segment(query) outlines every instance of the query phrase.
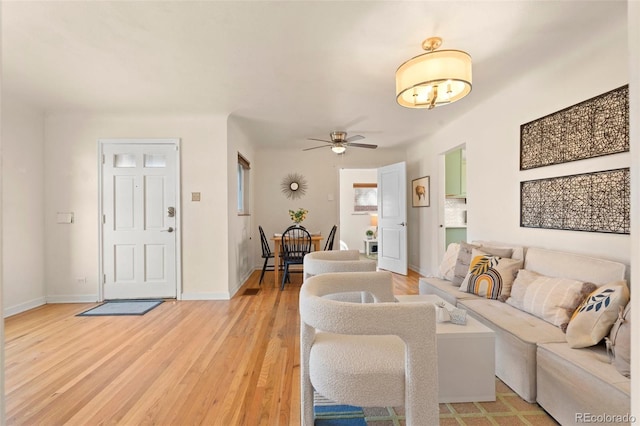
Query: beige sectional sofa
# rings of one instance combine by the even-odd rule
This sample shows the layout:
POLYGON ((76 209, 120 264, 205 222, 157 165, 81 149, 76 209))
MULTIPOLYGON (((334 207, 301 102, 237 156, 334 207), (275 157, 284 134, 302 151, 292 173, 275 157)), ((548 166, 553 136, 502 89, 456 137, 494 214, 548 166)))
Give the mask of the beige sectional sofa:
MULTIPOLYGON (((467 310, 469 314, 495 331, 496 335, 496 375, 524 399, 530 402, 537 402, 562 425, 580 424, 597 419, 602 424, 629 424, 630 400, 630 379, 620 374, 610 362, 603 343, 582 349, 573 349, 569 346, 565 332, 558 327, 540 318, 501 301, 489 299, 462 291, 450 281, 435 277, 420 278, 419 289, 420 294, 436 294, 453 305, 467 310)), ((621 263, 569 253, 536 248, 513 247, 513 259, 524 259, 523 269, 546 276, 585 281, 600 286, 626 278, 626 266, 621 263)), ((486 247, 506 245, 490 242, 473 242, 486 247)))

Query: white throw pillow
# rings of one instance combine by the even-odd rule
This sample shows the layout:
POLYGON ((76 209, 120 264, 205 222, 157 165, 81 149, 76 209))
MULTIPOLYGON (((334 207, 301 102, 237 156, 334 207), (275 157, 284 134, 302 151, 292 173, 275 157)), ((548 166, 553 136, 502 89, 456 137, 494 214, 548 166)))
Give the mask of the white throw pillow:
POLYGON ((505 302, 518 309, 536 316, 560 328, 564 331, 566 330, 572 315, 575 310, 585 298, 596 286, 592 284, 566 278, 549 277, 526 270, 520 270, 512 285, 510 297, 505 302))
POLYGON ((472 255, 472 249, 481 247, 479 246, 472 245, 462 241, 459 244, 458 257, 457 255, 456 264, 454 270, 454 277, 452 281, 456 285, 461 285, 469 271, 469 265, 471 261, 472 255))
POLYGON ((446 280, 453 281, 454 277, 456 263, 460 247, 460 243, 450 243, 439 267, 439 277, 446 280))
POLYGON ((604 337, 608 335, 618 316, 619 309, 625 307, 629 300, 629 291, 626 281, 618 281, 604 285, 598 288, 590 294, 576 310, 567 328, 567 342, 571 348, 582 348, 592 346, 598 344, 604 337))

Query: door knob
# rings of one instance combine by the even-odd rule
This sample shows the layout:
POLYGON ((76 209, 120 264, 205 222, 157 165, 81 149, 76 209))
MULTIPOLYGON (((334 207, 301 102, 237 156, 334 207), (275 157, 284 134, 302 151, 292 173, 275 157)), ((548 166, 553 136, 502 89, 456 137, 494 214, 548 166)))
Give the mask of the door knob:
POLYGON ((398 225, 402 226, 406 226, 405 222, 402 222, 398 225))
POLYGON ((170 233, 174 231, 174 228, 173 227, 169 227, 169 228, 161 230, 161 232, 168 232, 170 233))

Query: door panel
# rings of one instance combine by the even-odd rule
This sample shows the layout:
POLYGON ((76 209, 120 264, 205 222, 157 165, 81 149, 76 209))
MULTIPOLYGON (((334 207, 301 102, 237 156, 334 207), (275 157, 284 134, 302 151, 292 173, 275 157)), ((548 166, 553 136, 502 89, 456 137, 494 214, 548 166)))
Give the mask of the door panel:
POLYGON ((114 223, 115 229, 121 231, 134 229, 134 210, 132 207, 134 203, 134 197, 135 179, 130 176, 114 176, 115 182, 113 190, 114 206, 114 223))
POLYGON ((145 230, 160 230, 164 228, 165 224, 166 210, 164 207, 166 203, 164 199, 165 189, 165 178, 161 176, 145 176, 145 187, 144 200, 145 204, 144 208, 145 222, 145 230))
POLYGON ((383 228, 383 238, 385 241, 385 246, 384 257, 395 261, 399 261, 402 253, 401 246, 401 233, 396 229, 392 229, 388 228, 383 228))
POLYGON ((378 169, 378 267, 387 270, 404 275, 407 275, 407 248, 406 205, 407 199, 406 176, 406 163, 402 162, 378 169))
POLYGON ((177 236, 175 231, 177 223, 175 213, 177 197, 177 144, 131 143, 107 143, 102 146, 103 158, 102 171, 103 241, 102 260, 104 276, 103 295, 105 299, 174 298, 177 294, 177 258, 176 254, 177 236))

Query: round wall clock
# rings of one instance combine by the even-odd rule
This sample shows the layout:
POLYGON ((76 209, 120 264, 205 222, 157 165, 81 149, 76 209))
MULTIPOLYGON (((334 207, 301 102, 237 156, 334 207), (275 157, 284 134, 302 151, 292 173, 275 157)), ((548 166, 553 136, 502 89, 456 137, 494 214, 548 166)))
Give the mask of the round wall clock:
POLYGON ((292 199, 296 199, 300 198, 305 195, 307 187, 307 183, 305 178, 300 174, 296 173, 292 173, 284 177, 281 183, 281 191, 287 198, 292 199))

